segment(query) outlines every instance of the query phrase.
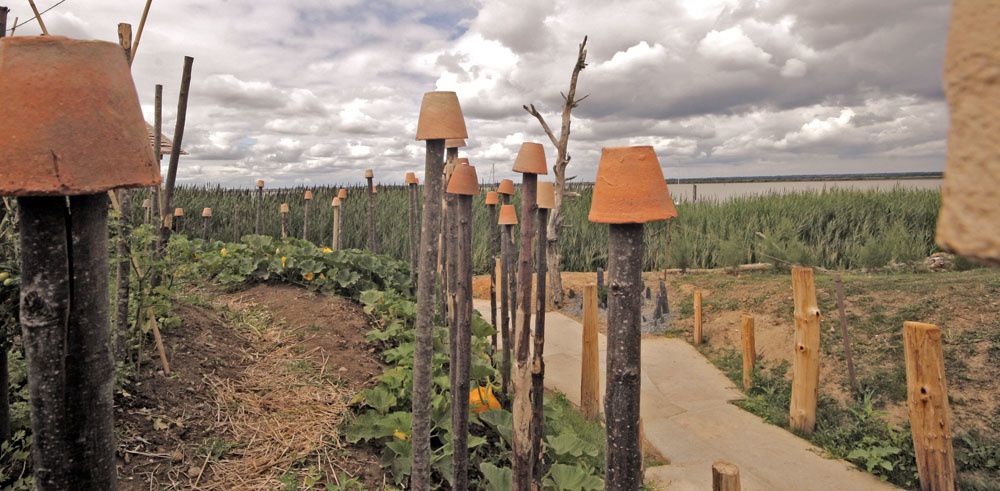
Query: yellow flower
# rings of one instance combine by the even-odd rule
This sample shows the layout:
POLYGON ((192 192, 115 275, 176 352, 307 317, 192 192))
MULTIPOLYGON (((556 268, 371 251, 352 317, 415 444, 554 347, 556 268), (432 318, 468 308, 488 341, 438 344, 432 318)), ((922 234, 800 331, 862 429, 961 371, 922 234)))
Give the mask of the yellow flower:
POLYGON ((287 257, 283 256, 281 258, 281 264, 282 268, 286 267, 286 258, 287 257))
POLYGON ((220 251, 220 255, 225 258, 228 254, 228 252, 226 248, 222 248, 220 251))
POLYGON ((303 274, 303 278, 307 281, 312 281, 314 278, 314 273, 310 272, 307 272, 303 274))
POLYGON ((403 432, 398 429, 397 429, 393 432, 393 436, 399 440, 408 440, 409 436, 409 435, 404 432, 403 432))
POLYGON ((322 249, 323 254, 324 253, 332 253, 333 251, 331 248, 327 247, 326 247, 322 249))

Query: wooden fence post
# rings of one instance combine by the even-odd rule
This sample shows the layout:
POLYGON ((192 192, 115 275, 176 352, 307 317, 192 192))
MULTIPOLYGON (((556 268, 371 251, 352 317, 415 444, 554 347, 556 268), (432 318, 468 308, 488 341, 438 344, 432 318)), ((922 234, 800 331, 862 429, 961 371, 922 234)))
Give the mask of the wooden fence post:
POLYGON ((303 229, 302 236, 303 240, 308 240, 309 209, 310 204, 313 198, 313 194, 311 190, 306 190, 304 193, 304 208, 303 225, 303 229))
POLYGON ((543 410, 545 365, 544 358, 547 272, 546 251, 548 242, 547 237, 547 228, 550 209, 554 208, 554 190, 551 182, 539 182, 537 190, 537 206, 535 274, 537 288, 535 298, 535 317, 531 371, 531 392, 532 414, 531 428, 533 480, 539 490, 542 485, 542 442, 544 435, 544 415, 543 410))
POLYGON ((723 461, 716 461, 712 466, 712 487, 713 491, 741 491, 741 486, 739 473, 739 469, 736 465, 723 461))
POLYGON ((209 226, 212 216, 212 209, 207 207, 202 210, 202 220, 203 222, 202 239, 207 241, 208 237, 209 226))
POLYGON ((795 330, 794 337, 793 376, 790 409, 790 428, 806 434, 811 434, 815 426, 819 379, 820 335, 820 325, 821 315, 817 302, 812 268, 802 267, 793 267, 792 274, 795 330))
POLYGON ((934 325, 916 322, 905 322, 903 330, 905 362, 906 368, 909 416, 921 491, 950 491, 956 489, 956 476, 945 371, 940 328, 934 325))
POLYGON ((265 185, 265 181, 259 178, 256 182, 256 186, 257 190, 256 195, 255 222, 254 231, 254 235, 260 235, 261 231, 260 229, 263 200, 263 189, 265 185))
POLYGON ((580 406, 584 417, 590 420, 596 420, 598 416, 599 401, 600 395, 598 329, 597 321, 598 317, 598 293, 596 284, 588 284, 583 287, 583 340, 581 374, 581 395, 580 406))
MULTIPOLYGON (((490 322, 495 328, 498 327, 497 320, 497 293, 498 269, 499 230, 497 222, 498 218, 497 214, 498 212, 499 196, 496 191, 491 191, 486 194, 485 205, 487 206, 489 215, 489 240, 490 262, 491 266, 490 275, 490 322)), ((495 353, 498 347, 498 328, 492 337, 492 347, 495 353)))
POLYGON ((848 373, 849 384, 852 392, 852 398, 856 397, 858 390, 856 379, 851 342, 847 322, 842 281, 840 273, 835 278, 836 286, 837 304, 840 320, 840 325, 848 373))
POLYGON ((743 387, 746 392, 752 387, 752 376, 754 369, 756 360, 755 343, 755 334, 754 317, 750 315, 744 314, 741 318, 742 347, 743 353, 743 387))
POLYGON ((417 278, 417 268, 419 255, 418 251, 419 247, 419 203, 418 190, 419 182, 414 172, 407 172, 405 179, 408 191, 408 222, 409 254, 411 273, 411 284, 415 289, 417 278))
POLYGON ((702 298, 702 290, 695 290, 693 299, 694 309, 694 329, 693 333, 694 345, 698 346, 702 344, 703 339, 702 298))
MULTIPOLYGON (((341 199, 338 197, 334 197, 331 204, 333 210, 332 225, 331 250, 337 250, 339 246, 340 226, 340 219, 342 203, 341 199)), ((415 289, 415 282, 414 287, 415 289)))
POLYGON ((175 208, 173 214, 173 220, 174 232, 179 233, 184 233, 184 224, 185 214, 183 208, 175 208))
POLYGON ((368 221, 367 228, 367 241, 366 245, 368 250, 377 254, 376 234, 374 193, 373 172, 372 168, 364 171, 367 184, 367 217, 368 221))
POLYGON ((511 276, 513 275, 512 269, 513 241, 513 228, 517 223, 516 211, 512 205, 503 204, 500 209, 498 223, 502 228, 501 251, 501 309, 500 313, 502 354, 501 371, 502 390, 506 395, 510 395, 511 361, 512 354, 510 305, 515 295, 512 286, 511 276))
POLYGON ((280 236, 283 240, 288 236, 287 229, 287 216, 289 212, 289 205, 286 203, 281 203, 279 208, 280 220, 280 236))

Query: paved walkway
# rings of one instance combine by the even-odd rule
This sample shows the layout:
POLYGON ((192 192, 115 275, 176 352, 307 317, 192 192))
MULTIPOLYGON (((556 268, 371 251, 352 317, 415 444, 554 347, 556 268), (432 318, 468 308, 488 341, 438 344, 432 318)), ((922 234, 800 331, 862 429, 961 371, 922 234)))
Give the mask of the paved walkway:
MULTIPOLYGON (((647 469, 646 478, 663 490, 711 490, 711 464, 717 460, 724 460, 739 466, 743 491, 770 490, 885 490, 896 489, 844 461, 823 458, 823 451, 808 442, 729 403, 743 395, 727 377, 684 340, 653 336, 642 341, 642 382, 641 409, 646 441, 670 461, 669 465, 647 469)), ((579 404, 582 340, 582 324, 560 313, 551 312, 546 315, 545 359, 546 363, 545 386, 565 394, 574 403, 579 404)), ((601 333, 599 340, 601 363, 601 396, 603 401, 605 378, 606 337, 601 333)), ((475 307, 489 319, 489 302, 476 299, 475 307)))

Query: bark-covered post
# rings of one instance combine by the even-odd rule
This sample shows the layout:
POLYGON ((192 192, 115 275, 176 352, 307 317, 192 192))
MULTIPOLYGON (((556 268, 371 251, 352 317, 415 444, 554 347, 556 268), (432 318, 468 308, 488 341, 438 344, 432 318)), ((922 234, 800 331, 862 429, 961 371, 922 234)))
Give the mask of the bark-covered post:
POLYGON ((754 317, 750 315, 744 314, 741 317, 741 333, 743 361, 742 369, 742 379, 744 390, 749 391, 752 385, 752 376, 756 360, 754 317))
POLYGON ((712 466, 712 491, 741 491, 739 469, 736 465, 723 461, 715 461, 712 466))
POLYGON ((597 420, 599 412, 599 401, 600 397, 598 327, 597 323, 598 313, 598 292, 596 284, 588 284, 583 287, 582 303, 583 319, 581 374, 580 407, 584 417, 590 420, 597 420))
MULTIPOLYGON (((496 191, 491 191, 486 194, 485 203, 488 209, 489 217, 488 231, 489 229, 490 273, 490 319, 491 325, 498 328, 497 319, 497 257, 499 245, 499 235, 497 210, 499 203, 499 197, 496 191)), ((495 353, 498 346, 498 335, 499 329, 496 329, 492 337, 492 348, 495 353)))
POLYGON ((184 217, 185 216, 183 208, 175 208, 173 214, 173 232, 178 233, 183 233, 184 217))
POLYGON ((0 6, 0 38, 5 37, 7 33, 7 20, 9 12, 9 8, 5 6, 0 6))
POLYGON ((201 216, 203 225, 202 234, 202 239, 207 241, 208 237, 209 226, 212 218, 212 209, 208 207, 203 208, 201 216))
POLYGON ((604 273, 604 269, 599 267, 596 273, 596 283, 599 299, 599 308, 605 308, 606 306, 605 301, 600 299, 601 292, 605 293, 605 299, 606 297, 605 282, 604 273))
POLYGON ((334 197, 331 203, 333 216, 332 219, 332 227, 331 250, 338 250, 340 230, 340 219, 342 204, 340 197, 334 197))
POLYGON ((547 174, 547 167, 543 147, 540 143, 524 142, 520 149, 512 170, 522 173, 520 233, 517 276, 518 280, 518 307, 514 321, 514 341, 513 346, 515 363, 513 380, 514 384, 512 454, 513 488, 518 491, 529 491, 532 485, 531 424, 531 368, 529 362, 531 323, 533 255, 532 247, 536 232, 535 224, 537 185, 537 176, 547 174))
MULTIPOLYGON (((162 217, 169 217, 173 211, 172 199, 174 192, 179 161, 186 120, 186 116, 193 61, 193 57, 185 57, 178 102, 177 116, 168 169, 163 199, 162 217)), ((161 253, 168 243, 171 230, 168 223, 161 224, 161 231, 159 239, 158 248, 161 253)), ((169 219, 164 220, 169 223, 169 219)))
POLYGON ((423 98, 418 122, 416 139, 426 141, 425 176, 421 232, 421 241, 417 293, 416 333, 414 356, 412 404, 412 455, 410 488, 419 491, 429 490, 431 483, 431 450, 430 446, 431 414, 435 268, 438 255, 441 213, 442 173, 446 138, 467 138, 465 125, 457 95, 453 92, 427 92, 423 98))
POLYGON ((41 490, 74 489, 116 489, 113 401, 114 363, 111 351, 107 221, 109 189, 158 185, 160 169, 154 160, 134 84, 119 44, 44 37, 20 37, 0 42, 4 76, 0 78, 0 106, 6 111, 0 123, 0 173, 10 177, 0 184, 0 195, 17 196, 20 227, 21 267, 20 321, 28 375, 35 488, 41 490), (96 145, 92 142, 114 142, 114 145, 96 145), (59 132, 50 126, 58 120, 59 132))
POLYGON ((851 341, 847 321, 842 280, 841 275, 837 274, 835 278, 837 303, 840 323, 840 327, 844 349, 845 359, 848 371, 848 379, 852 394, 852 398, 857 397, 858 393, 851 341))
POLYGON ((303 227, 302 236, 303 240, 308 240, 308 230, 309 206, 313 198, 313 194, 311 190, 306 190, 304 193, 304 206, 303 227))
POLYGON ((415 288, 417 281, 417 271, 419 252, 419 213, 418 209, 419 203, 419 181, 414 172, 408 172, 405 177, 405 181, 408 191, 408 230, 411 285, 415 288))
POLYGON ((366 169, 365 173, 367 197, 367 233, 366 248, 371 252, 377 253, 376 237, 375 210, 375 195, 373 179, 374 174, 372 169, 366 169))
POLYGON ((336 218, 337 220, 337 225, 336 244, 334 249, 342 249, 343 247, 342 243, 343 231, 343 220, 348 196, 348 192, 346 188, 340 188, 337 196, 340 200, 341 207, 340 212, 336 218))
POLYGON ((645 246, 643 233, 644 223, 669 219, 677 215, 654 150, 648 147, 603 148, 593 193, 593 199, 588 219, 592 222, 609 224, 608 326, 605 413, 607 435, 605 454, 605 489, 624 490, 638 490, 643 481, 642 470, 641 439, 639 433, 641 308, 643 283, 641 276, 645 246))
POLYGON ((940 327, 934 325, 916 322, 905 322, 903 332, 905 365, 906 369, 909 417, 921 491, 951 491, 956 489, 956 475, 945 369, 940 327))
POLYGON ((263 190, 266 182, 262 179, 258 179, 256 182, 256 196, 255 219, 254 234, 258 236, 261 232, 260 229, 263 200, 263 190))
POLYGON ((701 345, 703 340, 703 313, 702 309, 703 303, 703 296, 702 291, 699 289, 694 291, 693 298, 694 326, 693 331, 693 344, 697 346, 701 345))
POLYGON ((536 303, 531 373, 532 385, 531 395, 532 409, 531 435, 532 447, 533 481, 539 490, 542 485, 542 440, 544 436, 544 415, 543 411, 545 363, 544 358, 546 299, 546 275, 547 271, 546 256, 548 215, 554 204, 554 191, 552 182, 539 182, 537 186, 537 226, 535 268, 536 286, 536 303))
POLYGON ((287 217, 289 213, 289 205, 286 203, 281 203, 279 208, 280 220, 280 236, 283 240, 288 236, 287 229, 287 217))
POLYGON ((472 198, 479 192, 476 170, 466 162, 457 165, 446 191, 453 196, 455 204, 453 222, 457 237, 455 242, 453 270, 455 270, 455 322, 452 328, 454 335, 454 349, 451 354, 451 364, 455 366, 451 382, 452 406, 453 489, 462 490, 469 488, 468 474, 469 456, 468 445, 469 423, 469 407, 467 395, 470 391, 470 383, 472 303, 472 198))
POLYGON ((514 295, 510 288, 511 284, 510 278, 512 274, 511 267, 511 260, 513 245, 513 228, 518 223, 515 209, 513 205, 503 204, 500 209, 498 223, 502 227, 501 258, 501 310, 500 314, 501 330, 501 342, 503 353, 501 359, 501 384, 503 393, 509 395, 510 391, 511 367, 511 355, 512 351, 509 304, 514 295))

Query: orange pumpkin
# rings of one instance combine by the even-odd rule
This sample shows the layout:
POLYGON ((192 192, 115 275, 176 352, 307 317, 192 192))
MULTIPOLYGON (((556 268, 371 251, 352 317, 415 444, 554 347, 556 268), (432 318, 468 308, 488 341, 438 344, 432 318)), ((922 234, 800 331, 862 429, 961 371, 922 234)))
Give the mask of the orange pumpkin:
POLYGON ((496 410, 501 408, 500 404, 493 393, 492 386, 481 386, 472 389, 469 394, 469 402, 470 408, 474 413, 479 414, 491 410, 496 410))

